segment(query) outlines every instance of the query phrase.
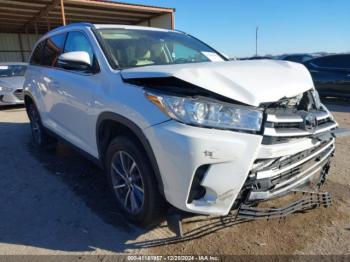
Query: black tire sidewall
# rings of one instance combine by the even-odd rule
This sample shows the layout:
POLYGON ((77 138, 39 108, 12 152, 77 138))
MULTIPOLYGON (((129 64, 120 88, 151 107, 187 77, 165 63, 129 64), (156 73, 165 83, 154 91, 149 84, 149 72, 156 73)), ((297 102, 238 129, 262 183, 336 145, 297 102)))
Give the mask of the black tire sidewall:
POLYGON ((154 173, 147 156, 144 151, 140 149, 140 145, 136 144, 132 139, 126 136, 121 136, 113 139, 107 150, 105 160, 105 169, 110 188, 120 209, 130 221, 144 226, 149 225, 158 220, 162 213, 162 209, 163 205, 162 201, 162 197, 159 193, 154 173), (138 214, 132 214, 125 210, 124 207, 119 204, 113 188, 111 166, 111 162, 114 155, 119 151, 123 151, 129 154, 135 161, 139 168, 142 177, 144 188, 144 201, 143 206, 138 214))
POLYGON ((41 120, 40 115, 36 107, 32 102, 28 107, 28 113, 31 124, 31 131, 33 140, 36 146, 42 147, 45 143, 46 138, 45 133, 41 120), (33 132, 32 123, 33 119, 32 118, 32 112, 36 112, 34 113, 37 114, 38 120, 38 124, 40 128, 40 137, 41 135, 40 141, 38 141, 33 132))

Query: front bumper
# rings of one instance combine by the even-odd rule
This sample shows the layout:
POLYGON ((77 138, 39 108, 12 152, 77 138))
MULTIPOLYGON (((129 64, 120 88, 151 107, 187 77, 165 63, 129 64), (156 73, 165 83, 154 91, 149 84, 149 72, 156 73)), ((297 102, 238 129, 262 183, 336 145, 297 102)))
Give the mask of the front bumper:
POLYGON ((265 160, 266 158, 262 157, 255 161, 257 163, 264 161, 268 164, 259 169, 259 168, 251 170, 247 180, 246 185, 249 189, 249 194, 245 200, 249 202, 254 201, 267 200, 279 197, 290 192, 294 189, 307 184, 310 188, 317 189, 321 184, 325 178, 322 173, 326 168, 328 173, 330 159, 333 155, 335 150, 335 142, 334 138, 331 138, 327 141, 317 141, 313 146, 309 148, 294 154, 265 160))
POLYGON ((159 168, 162 178, 165 196, 168 202, 179 209, 193 213, 223 215, 228 214, 235 200, 246 180, 251 166, 258 154, 259 149, 263 136, 229 131, 194 127, 182 124, 175 121, 170 121, 155 126, 149 127, 144 131, 153 149, 159 168), (205 164, 209 166, 201 183, 206 190, 206 194, 200 199, 188 203, 192 183, 196 170, 205 164))
POLYGON ((23 90, 19 89, 12 92, 5 92, 1 93, 0 91, 0 105, 9 105, 24 104, 23 90))
POLYGON ((262 219, 281 218, 286 216, 295 212, 303 212, 315 208, 323 206, 324 207, 328 207, 331 205, 332 201, 330 194, 327 192, 322 193, 320 192, 296 191, 295 190, 294 194, 300 193, 303 196, 301 198, 295 201, 288 200, 288 204, 278 207, 275 206, 271 207, 257 207, 244 204, 240 205, 235 218, 242 219, 255 220, 262 219))
MULTIPOLYGON (((169 203, 178 208, 185 211, 202 214, 227 215, 237 201, 243 201, 242 191, 247 187, 247 181, 251 182, 252 176, 252 169, 258 160, 263 159, 278 160, 282 157, 298 155, 309 150, 316 150, 322 143, 312 138, 301 138, 288 143, 265 145, 262 142, 264 136, 223 130, 193 127, 173 121, 169 121, 149 128, 145 130, 146 135, 149 140, 155 154, 163 181, 165 197, 169 203), (192 184, 197 170, 204 165, 208 166, 200 185, 205 188, 205 195, 199 199, 189 201, 192 184)), ((264 179, 274 179, 282 173, 301 165, 305 163, 305 171, 302 175, 279 181, 278 188, 271 189, 267 187, 253 190, 252 183, 249 184, 249 201, 256 201, 267 200, 288 193, 309 181, 314 177, 319 175, 319 172, 328 161, 334 151, 334 139, 328 141, 327 154, 319 161, 315 159, 320 155, 314 153, 310 156, 281 170, 270 170, 270 173, 265 173, 264 179), (319 163, 310 169, 311 160, 319 163)), ((258 182, 264 174, 260 173, 253 181, 258 182)))

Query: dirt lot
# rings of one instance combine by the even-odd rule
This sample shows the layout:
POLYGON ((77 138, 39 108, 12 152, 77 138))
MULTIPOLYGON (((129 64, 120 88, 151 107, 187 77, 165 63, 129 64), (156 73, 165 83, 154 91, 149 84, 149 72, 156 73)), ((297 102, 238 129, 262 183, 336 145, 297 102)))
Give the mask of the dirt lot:
MULTIPOLYGON (((0 254, 108 254, 112 253, 173 254, 208 254, 212 255, 237 254, 350 254, 350 138, 338 138, 337 143, 337 152, 332 164, 331 175, 326 184, 326 189, 333 195, 333 205, 329 208, 322 208, 302 214, 294 214, 282 220, 275 220, 238 223, 232 221, 229 217, 224 219, 199 217, 193 218, 185 223, 186 237, 180 241, 174 240, 164 224, 155 229, 140 229, 128 224, 119 214, 113 204, 101 171, 68 147, 60 143, 44 150, 38 150, 32 146, 28 121, 24 108, 12 108, 0 109, 0 254)), ((350 102, 338 101, 326 101, 341 126, 350 128, 350 102)))

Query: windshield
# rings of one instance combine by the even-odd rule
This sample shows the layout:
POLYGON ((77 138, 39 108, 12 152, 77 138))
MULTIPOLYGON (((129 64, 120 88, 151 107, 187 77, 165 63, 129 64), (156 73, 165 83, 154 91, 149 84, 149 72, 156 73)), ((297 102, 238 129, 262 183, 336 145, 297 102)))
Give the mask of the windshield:
POLYGON ((9 77, 20 76, 24 76, 27 66, 25 65, 0 65, 0 77, 9 77))
POLYGON ((152 65, 160 65, 173 64, 224 61, 224 58, 214 50, 200 41, 186 34, 168 31, 134 30, 136 29, 100 29, 98 31, 109 52, 109 56, 112 56, 112 60, 117 62, 117 63, 120 68, 125 68, 152 65))

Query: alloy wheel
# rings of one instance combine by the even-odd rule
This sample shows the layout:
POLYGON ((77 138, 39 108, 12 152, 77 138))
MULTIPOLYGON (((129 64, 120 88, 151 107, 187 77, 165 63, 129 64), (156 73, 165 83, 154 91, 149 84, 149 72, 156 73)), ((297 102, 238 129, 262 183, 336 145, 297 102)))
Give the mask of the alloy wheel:
POLYGON ((139 168, 135 160, 131 155, 124 151, 117 151, 114 155, 111 162, 111 177, 113 189, 119 203, 125 210, 131 214, 138 214, 141 210, 143 206, 144 202, 144 185, 141 173, 139 168))

